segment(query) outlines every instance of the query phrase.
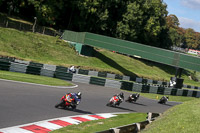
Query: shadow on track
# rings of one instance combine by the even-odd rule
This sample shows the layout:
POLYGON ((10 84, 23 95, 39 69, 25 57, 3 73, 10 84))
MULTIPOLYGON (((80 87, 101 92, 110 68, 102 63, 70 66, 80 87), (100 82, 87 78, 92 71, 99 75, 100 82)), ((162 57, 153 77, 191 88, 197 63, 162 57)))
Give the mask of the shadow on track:
POLYGON ((144 106, 148 106, 140 103, 139 103, 131 103, 134 104, 144 106))
POLYGON ((66 111, 71 111, 84 114, 95 114, 89 111, 86 111, 78 109, 72 110, 74 109, 68 108, 58 108, 56 109, 68 110, 66 111))
POLYGON ((117 106, 119 107, 115 106, 117 107, 111 106, 107 106, 110 107, 115 108, 127 111, 131 111, 135 112, 137 111, 130 109, 121 107, 117 106))
POLYGON ((172 106, 174 105, 166 104, 161 104, 159 105, 168 106, 172 106))

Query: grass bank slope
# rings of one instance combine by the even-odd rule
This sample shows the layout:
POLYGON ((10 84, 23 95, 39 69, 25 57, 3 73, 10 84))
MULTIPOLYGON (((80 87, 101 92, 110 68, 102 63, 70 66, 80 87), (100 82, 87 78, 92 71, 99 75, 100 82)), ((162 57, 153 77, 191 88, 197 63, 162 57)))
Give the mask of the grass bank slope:
MULTIPOLYGON (((40 34, 28 32, 19 31, 14 29, 4 28, 0 28, 0 56, 7 56, 14 57, 20 59, 31 61, 39 62, 45 64, 60 65, 68 67, 68 66, 73 65, 80 68, 101 71, 105 71, 118 74, 130 75, 135 75, 146 78, 160 80, 164 80, 169 81, 170 77, 174 76, 175 72, 175 68, 147 61, 143 61, 132 58, 122 55, 105 50, 96 50, 94 57, 89 57, 79 56, 75 50, 67 43, 61 40, 57 37, 48 36, 40 34)), ((188 75, 183 75, 185 80, 185 84, 200 86, 200 82, 194 82, 189 80, 188 75)))
POLYGON ((183 133, 196 133, 200 131, 200 125, 199 127, 200 121, 199 122, 200 116, 200 109, 199 111, 200 103, 200 99, 194 99, 196 100, 191 100, 183 103, 172 108, 171 108, 165 112, 164 113, 164 114, 155 121, 149 125, 147 127, 142 133, 174 133, 178 132, 183 133))

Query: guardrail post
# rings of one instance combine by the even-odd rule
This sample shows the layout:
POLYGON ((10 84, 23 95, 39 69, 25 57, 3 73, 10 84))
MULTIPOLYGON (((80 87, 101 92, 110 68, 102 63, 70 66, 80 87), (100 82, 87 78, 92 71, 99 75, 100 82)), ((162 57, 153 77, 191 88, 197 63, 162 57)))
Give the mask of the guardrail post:
POLYGON ((140 130, 140 123, 136 123, 136 132, 139 132, 140 130))
POLYGON ((120 133, 120 129, 114 128, 111 129, 115 132, 113 133, 120 133))
POLYGON ((149 122, 150 124, 152 122, 151 118, 152 120, 152 113, 149 112, 147 118, 147 119, 149 122))

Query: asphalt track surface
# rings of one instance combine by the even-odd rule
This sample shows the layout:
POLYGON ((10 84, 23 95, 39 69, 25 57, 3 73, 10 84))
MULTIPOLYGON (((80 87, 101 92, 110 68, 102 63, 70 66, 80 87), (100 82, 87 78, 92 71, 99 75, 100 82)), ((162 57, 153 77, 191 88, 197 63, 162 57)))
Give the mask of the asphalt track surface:
MULTIPOLYGON (((75 88, 56 88, 44 86, 26 84, 0 80, 0 128, 4 128, 44 120, 61 117, 77 115, 86 114, 106 113, 121 112, 148 112, 161 113, 165 111, 171 107, 179 103, 174 102, 170 102, 166 105, 158 104, 156 100, 147 99, 141 96, 137 102, 133 104, 131 103, 123 102, 120 106, 115 108, 106 106, 109 100, 113 95, 121 92, 122 90, 118 89, 100 86, 80 83, 74 83, 79 86, 75 88), (68 92, 77 92, 82 91, 82 101, 78 106, 76 111, 72 111, 68 110, 54 108, 55 104, 58 103, 61 97, 68 92)), ((125 99, 132 93, 124 91, 125 99)))

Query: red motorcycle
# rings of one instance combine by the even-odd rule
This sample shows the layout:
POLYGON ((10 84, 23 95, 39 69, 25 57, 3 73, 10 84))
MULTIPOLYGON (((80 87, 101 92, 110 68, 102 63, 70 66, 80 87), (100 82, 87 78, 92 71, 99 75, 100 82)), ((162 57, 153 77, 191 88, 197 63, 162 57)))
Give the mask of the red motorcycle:
POLYGON ((110 99, 109 103, 105 104, 108 106, 115 107, 120 105, 120 103, 124 100, 122 98, 116 95, 115 95, 110 99))
POLYGON ((70 109, 71 107, 72 110, 76 109, 76 106, 80 103, 76 101, 75 98, 76 97, 73 97, 70 93, 65 95, 61 98, 61 99, 59 103, 55 105, 55 108, 59 108, 59 107, 63 108, 67 109, 66 108, 70 109))

